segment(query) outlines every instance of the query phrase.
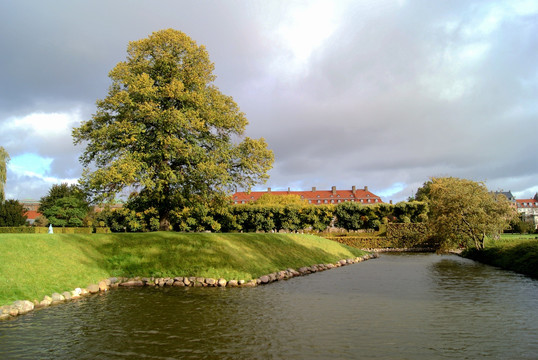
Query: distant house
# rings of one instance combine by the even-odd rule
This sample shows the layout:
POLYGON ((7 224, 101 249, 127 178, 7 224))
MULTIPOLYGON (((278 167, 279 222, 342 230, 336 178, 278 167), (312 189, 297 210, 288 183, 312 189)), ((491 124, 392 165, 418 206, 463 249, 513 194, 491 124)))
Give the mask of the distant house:
POLYGON ((362 189, 357 189, 354 185, 351 190, 337 190, 334 185, 331 190, 318 190, 313 186, 311 191, 291 191, 288 187, 288 191, 272 191, 270 187, 265 191, 237 192, 231 196, 234 204, 245 204, 257 200, 264 194, 281 195, 297 195, 302 199, 311 204, 317 205, 326 204, 336 204, 344 202, 356 202, 364 204, 369 204, 382 203, 381 198, 369 191, 367 185, 362 189))
POLYGON ((496 194, 494 195, 504 195, 510 202, 514 202, 516 200, 514 196, 511 192, 512 191, 506 191, 508 192, 502 191, 498 191, 494 193, 496 194))
POLYGON ((535 229, 538 229, 538 192, 533 198, 527 199, 519 199, 515 200, 518 212, 524 221, 530 222, 534 225, 535 229))
POLYGON ((33 225, 37 217, 41 216, 42 214, 38 212, 39 206, 40 206, 40 202, 36 200, 30 199, 19 200, 23 207, 26 211, 24 215, 28 216, 26 220, 29 225, 33 225))

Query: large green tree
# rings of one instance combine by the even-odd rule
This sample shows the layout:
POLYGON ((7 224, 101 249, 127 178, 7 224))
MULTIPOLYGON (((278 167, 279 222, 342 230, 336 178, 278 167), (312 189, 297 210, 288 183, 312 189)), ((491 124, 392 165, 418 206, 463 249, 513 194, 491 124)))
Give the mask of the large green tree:
POLYGON ((147 38, 129 43, 126 61, 121 62, 109 73, 112 83, 106 98, 97 102, 97 112, 73 131, 74 143, 87 145, 80 162, 85 166, 95 165, 93 171, 85 170, 81 182, 92 198, 99 201, 125 190, 137 193, 158 210, 161 229, 168 229, 172 210, 198 203, 211 202, 216 197, 227 195, 238 187, 248 188, 267 179, 267 172, 272 167, 273 155, 262 138, 256 140, 244 136, 247 119, 232 98, 221 93, 214 84, 213 65, 204 46, 199 46, 190 38, 178 30, 169 29, 155 32, 147 38))
POLYGON ((430 183, 425 183, 428 188, 426 192, 430 208, 429 221, 430 229, 440 242, 442 251, 462 246, 473 246, 478 250, 483 249, 486 236, 494 237, 499 235, 509 224, 517 214, 505 196, 489 192, 484 183, 452 177, 432 178, 430 183))
POLYGON ((0 146, 0 205, 5 199, 5 195, 4 188, 7 178, 7 164, 10 160, 9 156, 7 152, 4 148, 0 146))
POLYGON ((44 215, 53 226, 62 226, 60 227, 71 226, 76 227, 83 226, 83 220, 87 215, 89 211, 89 205, 85 198, 85 195, 79 187, 75 185, 70 185, 66 183, 52 185, 47 195, 40 199, 40 206, 38 211, 44 215))

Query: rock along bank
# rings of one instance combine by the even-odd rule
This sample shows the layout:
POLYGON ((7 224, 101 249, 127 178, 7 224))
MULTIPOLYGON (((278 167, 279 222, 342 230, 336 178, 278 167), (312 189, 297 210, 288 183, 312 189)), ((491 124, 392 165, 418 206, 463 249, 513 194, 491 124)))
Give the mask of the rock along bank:
POLYGON ((292 278, 332 269, 361 262, 367 260, 379 257, 378 252, 354 258, 343 259, 333 264, 318 264, 306 267, 302 267, 296 270, 291 268, 284 270, 261 276, 259 278, 248 281, 242 280, 232 280, 198 277, 166 277, 162 278, 148 277, 137 277, 133 278, 113 277, 101 281, 97 284, 91 284, 84 288, 77 288, 71 291, 66 291, 62 293, 54 293, 49 296, 45 296, 41 301, 18 300, 9 305, 0 306, 0 320, 7 320, 12 319, 19 315, 23 315, 35 310, 70 301, 76 300, 94 294, 105 292, 110 289, 122 287, 141 287, 145 286, 154 287, 163 287, 167 286, 182 287, 226 287, 230 288, 239 287, 254 287, 292 278))

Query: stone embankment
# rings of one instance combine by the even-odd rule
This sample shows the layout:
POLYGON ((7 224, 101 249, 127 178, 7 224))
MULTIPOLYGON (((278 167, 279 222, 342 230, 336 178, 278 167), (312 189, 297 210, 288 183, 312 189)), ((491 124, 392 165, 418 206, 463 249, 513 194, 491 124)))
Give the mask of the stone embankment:
POLYGON ((425 247, 412 247, 408 248, 383 248, 361 249, 361 250, 378 253, 389 252, 435 252, 436 250, 435 248, 425 247))
POLYGON ((306 267, 302 267, 296 270, 291 268, 259 277, 259 278, 248 281, 242 280, 228 280, 221 278, 217 279, 200 277, 166 277, 162 278, 148 277, 138 277, 132 278, 114 277, 100 281, 98 284, 91 284, 84 288, 77 288, 72 291, 66 291, 62 293, 54 293, 50 296, 45 296, 42 301, 35 300, 33 301, 23 300, 16 301, 11 305, 0 306, 0 320, 5 320, 13 318, 19 315, 26 314, 34 310, 82 298, 82 297, 105 292, 112 288, 127 287, 141 287, 145 286, 156 287, 225 287, 229 288, 242 287, 254 287, 292 278, 332 269, 364 261, 370 259, 379 257, 377 253, 373 253, 359 257, 341 260, 334 264, 318 264, 306 267))

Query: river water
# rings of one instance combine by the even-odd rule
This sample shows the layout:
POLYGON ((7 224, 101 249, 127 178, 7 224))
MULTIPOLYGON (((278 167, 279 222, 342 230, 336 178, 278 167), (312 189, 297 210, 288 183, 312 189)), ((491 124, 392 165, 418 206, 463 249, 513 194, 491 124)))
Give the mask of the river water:
POLYGON ((371 359, 538 359, 538 281, 451 255, 419 254, 384 254, 378 259, 256 288, 232 289, 210 288, 148 288, 120 289, 74 302, 39 310, 11 321, 0 322, 0 359, 371 359))

